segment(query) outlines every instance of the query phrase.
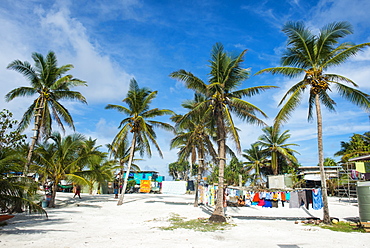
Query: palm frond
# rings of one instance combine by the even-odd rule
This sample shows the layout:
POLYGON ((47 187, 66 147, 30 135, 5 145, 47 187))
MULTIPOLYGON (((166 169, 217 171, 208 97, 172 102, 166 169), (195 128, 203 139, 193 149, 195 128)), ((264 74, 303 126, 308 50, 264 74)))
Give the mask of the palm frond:
POLYGON ((339 83, 337 83, 333 85, 335 88, 342 97, 361 108, 367 112, 369 112, 370 108, 370 95, 367 94, 361 91, 339 83))

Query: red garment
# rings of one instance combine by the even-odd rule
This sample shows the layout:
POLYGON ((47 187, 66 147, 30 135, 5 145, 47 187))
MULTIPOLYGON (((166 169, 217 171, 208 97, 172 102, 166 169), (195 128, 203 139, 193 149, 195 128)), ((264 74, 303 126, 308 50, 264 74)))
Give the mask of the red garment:
POLYGON ((264 206, 265 204, 265 202, 262 198, 258 203, 257 205, 260 206, 264 206))
POLYGON ((281 201, 286 201, 286 197, 285 192, 281 192, 281 201))
POLYGON ((260 200, 259 195, 258 191, 256 194, 255 192, 252 202, 259 202, 260 200))

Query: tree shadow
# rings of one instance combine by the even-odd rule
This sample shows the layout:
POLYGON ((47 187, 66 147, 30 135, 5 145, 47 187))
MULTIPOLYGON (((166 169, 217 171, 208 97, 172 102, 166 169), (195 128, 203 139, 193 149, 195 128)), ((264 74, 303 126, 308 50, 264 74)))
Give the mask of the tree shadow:
POLYGON ((180 202, 174 202, 162 201, 152 200, 150 201, 145 201, 145 203, 158 203, 158 202, 171 205, 191 205, 194 203, 180 202))

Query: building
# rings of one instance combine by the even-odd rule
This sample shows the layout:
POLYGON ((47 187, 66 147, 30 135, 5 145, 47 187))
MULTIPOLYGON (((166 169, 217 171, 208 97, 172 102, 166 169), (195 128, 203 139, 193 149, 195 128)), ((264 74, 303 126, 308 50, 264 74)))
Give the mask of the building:
MULTIPOLYGON (((158 172, 154 171, 131 171, 129 174, 128 180, 132 180, 132 179, 136 181, 136 185, 137 183, 139 185, 141 180, 150 180, 156 182, 161 182, 165 180, 165 177, 163 176, 159 176, 158 172)), ((126 171, 124 171, 124 175, 123 177, 124 179, 126 175, 126 171)))

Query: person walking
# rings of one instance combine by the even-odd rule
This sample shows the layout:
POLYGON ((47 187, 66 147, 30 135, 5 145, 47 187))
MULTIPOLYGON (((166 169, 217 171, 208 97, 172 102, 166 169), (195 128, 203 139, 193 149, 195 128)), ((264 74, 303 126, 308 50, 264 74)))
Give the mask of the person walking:
POLYGON ((81 188, 80 185, 77 184, 75 187, 75 194, 73 198, 77 197, 76 196, 76 194, 79 198, 80 199, 81 199, 80 192, 81 192, 81 188))

